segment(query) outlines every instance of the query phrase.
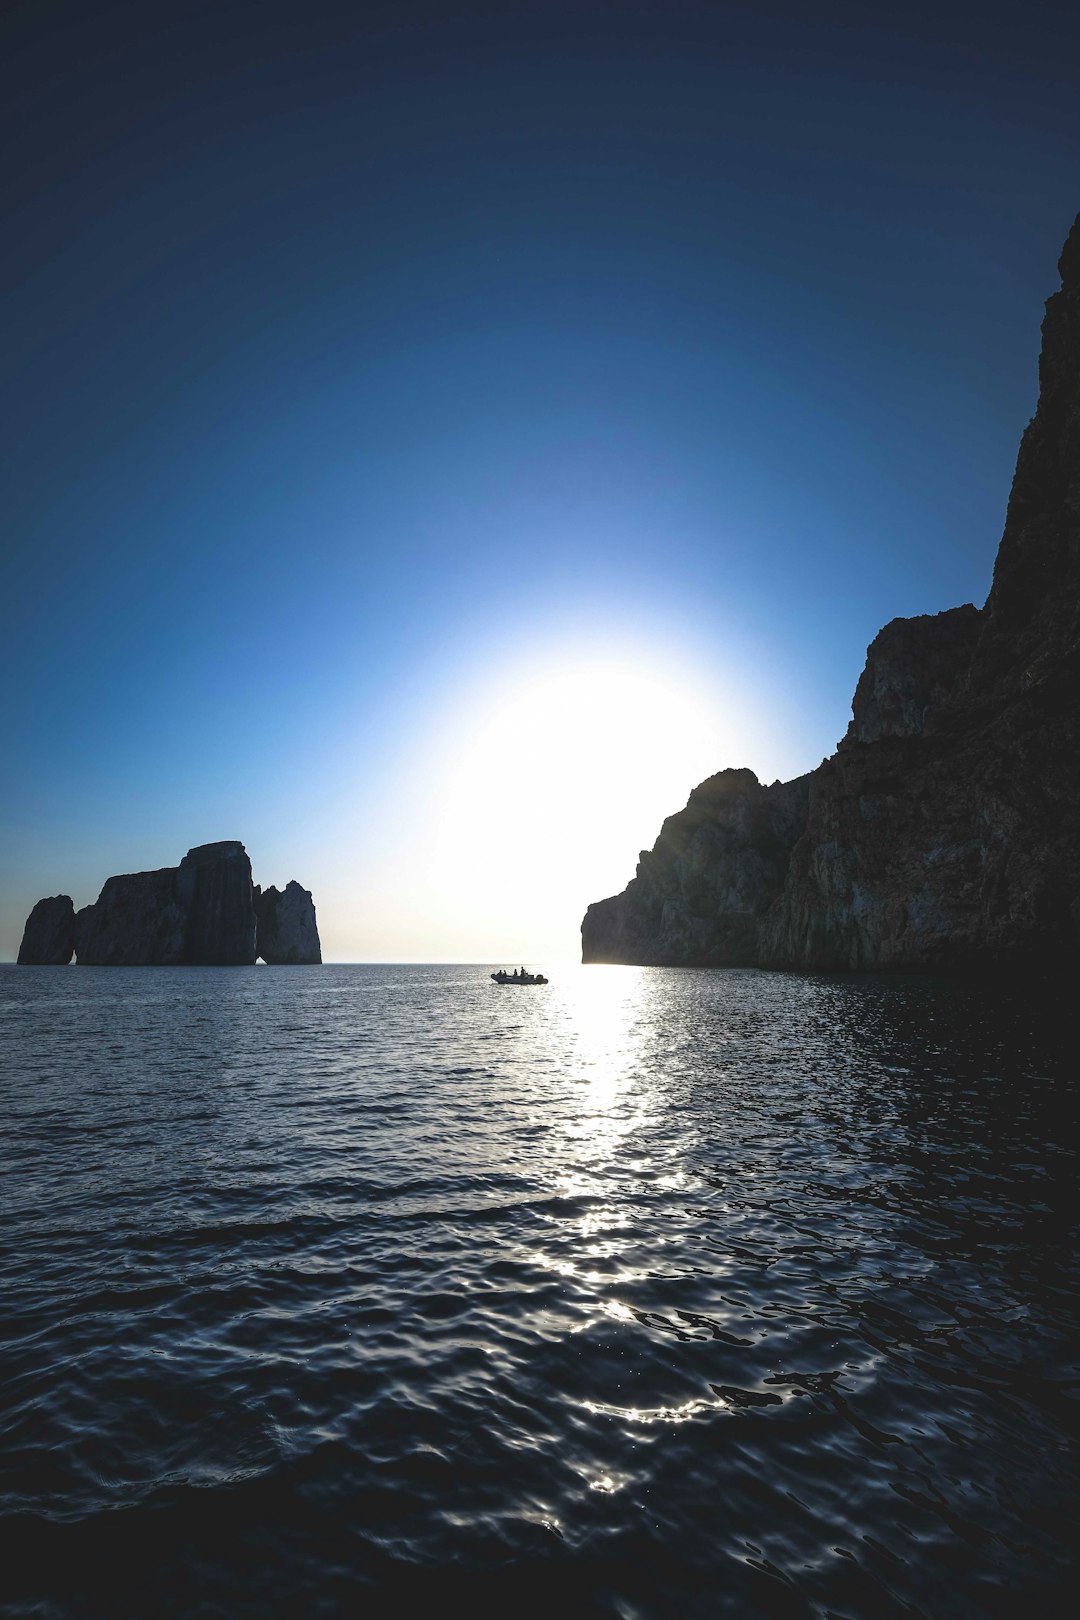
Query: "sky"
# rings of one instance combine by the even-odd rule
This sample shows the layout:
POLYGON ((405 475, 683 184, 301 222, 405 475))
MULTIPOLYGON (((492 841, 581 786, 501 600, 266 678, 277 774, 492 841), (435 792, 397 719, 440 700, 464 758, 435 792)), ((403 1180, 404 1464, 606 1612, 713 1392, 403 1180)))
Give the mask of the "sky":
POLYGON ((1041 305, 1057 286, 1056 258, 1080 199, 1080 11, 1052 5, 538 4, 80 4, 10 5, 2 28, 4 537, 0 559, 0 960, 13 960, 31 904, 61 891, 86 905, 111 873, 174 865, 193 844, 240 837, 262 885, 296 879, 313 891, 326 960, 526 962, 575 959, 585 905, 617 890, 697 781, 729 765, 785 780, 814 768, 843 734, 867 644, 888 619, 985 600, 1020 435, 1034 408, 1041 305))

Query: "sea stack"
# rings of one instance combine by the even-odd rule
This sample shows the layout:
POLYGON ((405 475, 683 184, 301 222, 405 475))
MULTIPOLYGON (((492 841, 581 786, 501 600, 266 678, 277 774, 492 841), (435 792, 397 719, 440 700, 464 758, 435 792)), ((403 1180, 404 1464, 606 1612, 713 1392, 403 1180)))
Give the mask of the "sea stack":
POLYGON ((321 950, 311 894, 293 880, 282 894, 272 887, 264 895, 252 882, 250 862, 242 842, 229 840, 191 848, 178 866, 108 877, 96 902, 75 913, 70 896, 60 896, 37 902, 28 919, 18 960, 22 964, 69 963, 73 952, 81 966, 219 966, 252 965, 260 953, 266 961, 321 963, 321 950), (260 904, 262 939, 257 941, 256 899, 260 904))
POLYGON ((321 950, 312 895, 294 880, 290 880, 282 892, 272 885, 264 891, 255 886, 255 906, 257 922, 256 953, 268 965, 321 964, 321 950))
POLYGON ((24 965, 65 965, 70 963, 74 951, 75 937, 75 912, 72 898, 66 894, 39 900, 33 908, 26 923, 17 961, 24 965))
POLYGON ((255 918, 250 863, 242 842, 230 840, 192 848, 178 866, 108 878, 96 903, 79 911, 76 921, 76 951, 79 965, 241 965, 255 962, 255 918))
POLYGON ((871 643, 853 702, 853 719, 835 754, 800 782, 755 789, 745 772, 723 772, 692 793, 685 811, 669 819, 624 893, 589 907, 582 925, 583 960, 700 965, 726 963, 804 969, 1073 969, 1080 964, 1080 418, 1080 217, 1059 259, 1063 287, 1046 304, 1036 415, 1023 435, 990 595, 981 611, 970 604, 940 614, 891 621, 871 643))

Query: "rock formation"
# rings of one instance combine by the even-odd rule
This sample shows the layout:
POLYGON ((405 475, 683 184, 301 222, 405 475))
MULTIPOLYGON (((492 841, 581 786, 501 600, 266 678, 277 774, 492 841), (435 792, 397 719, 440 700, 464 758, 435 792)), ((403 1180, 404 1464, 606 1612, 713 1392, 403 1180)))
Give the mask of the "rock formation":
POLYGON ((666 819, 652 851, 641 851, 636 876, 623 894, 590 906, 583 927, 586 961, 668 964, 736 965, 757 959, 759 921, 781 892, 792 849, 807 825, 808 777, 764 788, 750 769, 732 769, 718 773, 694 789, 684 810, 666 819))
POLYGON ((177 867, 108 878, 96 903, 81 909, 76 918, 76 954, 80 965, 241 965, 255 962, 255 918, 250 862, 241 842, 225 841, 192 848, 177 867))
POLYGON ((224 841, 192 848, 178 866, 108 878, 96 902, 75 913, 68 896, 38 902, 27 921, 19 963, 69 962, 74 948, 79 965, 250 965, 256 961, 256 896, 267 912, 267 961, 321 962, 321 952, 311 895, 292 881, 281 896, 271 888, 264 897, 253 885, 249 860, 242 842, 224 841))
POLYGON ((283 892, 272 886, 263 891, 255 885, 254 896, 257 923, 256 954, 269 965, 321 964, 321 949, 312 894, 292 879, 283 892))
POLYGON ((17 960, 20 965, 65 965, 70 963, 74 951, 75 931, 75 913, 72 898, 66 894, 40 900, 34 906, 27 921, 17 960))
POLYGON ((685 811, 669 819, 624 894, 589 907, 582 928, 584 961, 731 963, 813 969, 942 969, 1061 966, 1080 963, 1080 393, 1080 217, 1059 260, 1063 287, 1046 304, 1037 413, 1024 434, 987 604, 888 624, 872 642, 853 702, 853 719, 835 754, 800 782, 760 789, 749 772, 722 772, 693 793, 685 811))

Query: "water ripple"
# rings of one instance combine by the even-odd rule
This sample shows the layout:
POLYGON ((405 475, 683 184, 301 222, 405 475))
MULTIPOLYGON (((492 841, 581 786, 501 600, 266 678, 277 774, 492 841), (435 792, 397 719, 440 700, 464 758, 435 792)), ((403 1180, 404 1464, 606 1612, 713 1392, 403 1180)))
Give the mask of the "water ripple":
POLYGON ((7 1536, 4 1613, 48 1620, 397 1613, 405 1606, 589 1617, 988 1617, 1065 1612, 1077 1493, 1076 1236, 1072 1206, 1075 1031, 1029 995, 934 982, 620 969, 569 969, 536 994, 500 995, 480 968, 2 971, 3 1032, 0 1500, 7 1536))

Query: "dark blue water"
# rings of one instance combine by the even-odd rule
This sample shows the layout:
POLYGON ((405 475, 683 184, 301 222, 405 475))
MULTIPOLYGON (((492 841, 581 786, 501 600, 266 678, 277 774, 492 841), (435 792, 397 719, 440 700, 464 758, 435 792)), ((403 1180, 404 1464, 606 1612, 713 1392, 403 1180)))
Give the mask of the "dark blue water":
POLYGON ((482 968, 3 969, 0 1486, 3 1613, 38 1617, 337 1616, 409 1612, 614 1617, 1040 1616, 1065 1610, 1076 1497, 1077 1244, 1072 1212, 1076 1045, 1053 1000, 921 980, 816 979, 742 972, 577 968, 536 989, 496 989, 482 968))

